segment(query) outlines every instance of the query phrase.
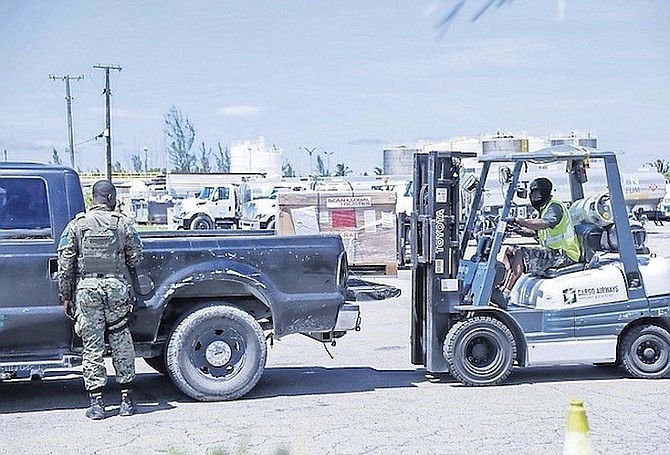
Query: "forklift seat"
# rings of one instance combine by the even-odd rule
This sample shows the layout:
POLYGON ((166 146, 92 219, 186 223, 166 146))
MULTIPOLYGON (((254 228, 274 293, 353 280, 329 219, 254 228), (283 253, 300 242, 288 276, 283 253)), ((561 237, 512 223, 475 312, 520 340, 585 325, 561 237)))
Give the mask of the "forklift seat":
MULTIPOLYGON (((616 233, 616 228, 613 224, 605 227, 601 227, 594 224, 579 224, 575 226, 575 230, 582 249, 582 256, 580 262, 563 267, 557 268, 550 268, 543 273, 537 275, 548 278, 551 278, 575 272, 594 268, 598 266, 599 260, 598 253, 618 253, 618 245, 616 233)), ((648 254, 649 250, 646 246, 646 232, 641 224, 636 222, 631 221, 630 225, 637 254, 648 254)))
POLYGON ((597 252, 602 250, 601 238, 603 233, 603 229, 593 224, 580 224, 574 227, 582 250, 582 255, 579 262, 562 267, 550 268, 543 272, 536 275, 546 278, 552 278, 596 267, 598 260, 597 252))

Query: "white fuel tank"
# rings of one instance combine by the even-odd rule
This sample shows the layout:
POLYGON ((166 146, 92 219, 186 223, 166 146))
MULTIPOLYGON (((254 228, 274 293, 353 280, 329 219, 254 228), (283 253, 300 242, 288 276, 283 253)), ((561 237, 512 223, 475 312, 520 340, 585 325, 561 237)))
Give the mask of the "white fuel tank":
POLYGON ((628 299, 624 277, 620 267, 614 264, 610 264, 597 268, 568 274, 552 278, 545 278, 528 275, 523 275, 516 284, 512 292, 510 301, 522 306, 540 309, 557 309, 569 306, 575 307, 624 301, 628 299))

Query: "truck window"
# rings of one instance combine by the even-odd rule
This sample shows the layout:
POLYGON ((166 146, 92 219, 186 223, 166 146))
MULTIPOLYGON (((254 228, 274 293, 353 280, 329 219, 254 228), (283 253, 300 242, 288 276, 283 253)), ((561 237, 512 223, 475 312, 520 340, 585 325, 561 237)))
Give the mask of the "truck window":
POLYGON ((52 238, 52 234, 45 180, 38 178, 29 178, 11 177, 9 178, 0 178, 0 239, 45 239, 52 238))
POLYGON ((197 198, 201 200, 208 200, 210 196, 214 189, 211 187, 203 187, 199 193, 198 192, 197 198))
POLYGON ((214 200, 216 201, 221 200, 225 200, 229 199, 229 188, 225 187, 219 187, 218 189, 217 187, 217 192, 216 196, 214 200))

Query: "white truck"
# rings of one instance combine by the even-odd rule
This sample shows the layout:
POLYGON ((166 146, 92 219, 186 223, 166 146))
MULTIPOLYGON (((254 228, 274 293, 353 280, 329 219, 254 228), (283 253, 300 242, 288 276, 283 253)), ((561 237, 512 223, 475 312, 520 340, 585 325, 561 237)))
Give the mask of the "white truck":
POLYGON ((277 194, 282 191, 303 191, 311 188, 313 184, 309 179, 299 178, 285 178, 278 180, 270 180, 242 182, 239 190, 240 204, 238 222, 238 227, 241 229, 266 230, 275 230, 278 209, 277 204, 277 194))
POLYGON ((173 211, 173 221, 178 229, 204 230, 217 229, 231 229, 237 227, 237 205, 238 197, 235 185, 229 184, 203 187, 196 197, 187 198, 175 203, 173 211))

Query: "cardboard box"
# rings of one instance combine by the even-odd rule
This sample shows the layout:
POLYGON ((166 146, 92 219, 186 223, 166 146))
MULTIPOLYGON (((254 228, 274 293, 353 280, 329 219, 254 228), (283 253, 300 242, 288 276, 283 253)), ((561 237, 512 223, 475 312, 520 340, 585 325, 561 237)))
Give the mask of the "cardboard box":
POLYGON ((397 197, 394 191, 385 191, 369 190, 350 192, 318 191, 284 192, 278 194, 278 215, 277 232, 281 235, 295 235, 320 233, 329 234, 333 233, 341 235, 348 257, 349 264, 353 266, 362 265, 376 265, 383 266, 396 263, 396 205, 397 197))

